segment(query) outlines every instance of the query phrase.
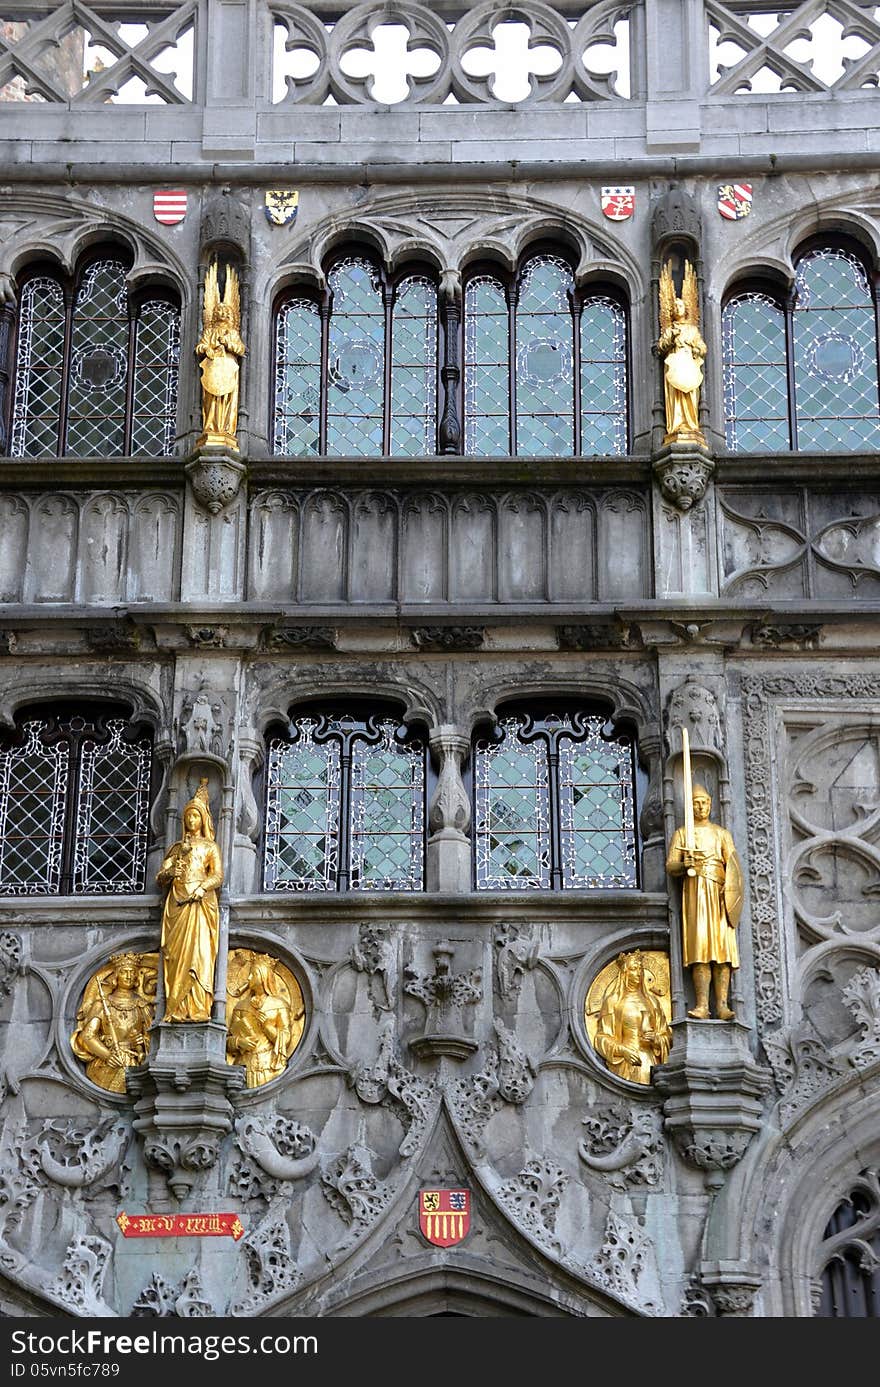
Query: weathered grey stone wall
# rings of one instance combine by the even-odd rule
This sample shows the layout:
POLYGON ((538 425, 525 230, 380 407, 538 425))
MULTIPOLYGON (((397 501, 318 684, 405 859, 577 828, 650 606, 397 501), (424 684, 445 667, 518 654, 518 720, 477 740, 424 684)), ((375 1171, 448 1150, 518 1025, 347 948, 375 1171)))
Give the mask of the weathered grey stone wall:
MULTIPOLYGON (((629 5, 630 95, 584 65, 580 47, 614 37, 615 6, 526 5, 535 33, 565 59, 518 107, 464 68, 467 47, 489 39, 491 7, 412 6, 411 37, 434 43, 440 66, 400 106, 380 105, 339 63, 345 36, 363 38, 373 5, 355 7, 328 33, 328 7, 277 6, 291 39, 309 37, 319 68, 273 105, 269 10, 213 1, 179 9, 173 23, 199 11, 192 102, 159 75, 165 106, 107 106, 112 70, 73 100, 45 85, 42 102, 0 102, 4 195, 0 215, 0 270, 10 283, 37 259, 72 268, 85 249, 109 237, 131 253, 130 284, 165 284, 181 294, 183 349, 177 448, 173 458, 0 460, 0 721, 39 698, 121 696, 153 727, 160 770, 144 896, 0 899, 0 1183, 0 1305, 14 1314, 425 1314, 454 1305, 466 1314, 810 1316, 829 1215, 860 1173, 880 1160, 880 932, 876 819, 880 793, 877 524, 880 478, 875 454, 740 456, 724 450, 719 310, 727 288, 759 270, 790 287, 796 248, 814 232, 849 233, 880 263, 877 96, 868 81, 880 34, 868 10, 860 26, 866 51, 832 89, 742 24, 746 58, 711 83, 703 0, 629 5), (322 285, 326 253, 340 244, 367 244, 393 269, 416 257, 454 273, 487 256, 511 269, 528 245, 555 239, 575 255, 577 284, 611 279, 630 302, 631 452, 624 458, 283 459, 271 456, 271 303, 287 284, 322 285), (614 892, 474 892, 469 829, 428 842, 425 893, 280 896, 260 892, 264 732, 300 698, 389 697, 429 742, 436 773, 507 698, 595 698, 639 733, 640 889, 614 892), (228 1089, 233 1124, 210 1159, 178 1148, 165 1161, 189 1162, 190 1193, 177 1201, 156 1148, 133 1126, 135 1093, 110 1095, 87 1080, 68 1043, 86 979, 113 951, 157 949, 161 906, 154 875, 199 777, 207 776, 227 874, 221 911, 229 946, 266 949, 295 972, 306 1002, 306 1031, 287 1072, 263 1090, 228 1089), (747 884, 733 1025, 687 1022, 676 893, 664 876, 666 843, 681 814, 677 726, 690 726, 696 766, 742 853, 747 884), (696 486, 687 458, 664 456, 652 214, 673 183, 689 197, 700 238, 708 463, 696 486), (204 247, 219 225, 218 196, 245 252, 241 479, 213 510, 186 469, 200 425, 196 354, 204 247), (666 1071, 648 1088, 614 1077, 592 1049, 582 1019, 588 984, 621 951, 641 946, 671 950, 676 1035, 666 1071), (117 1214, 237 1211, 244 1238, 124 1240, 117 1214), (414 1210, 419 1189, 469 1188, 473 1232, 444 1252, 421 1239, 414 1210), (437 946, 448 946, 465 995, 445 1047, 433 1042, 428 992, 437 946), (718 183, 749 177, 755 187, 752 215, 732 223, 717 215, 718 183), (164 229, 151 216, 155 187, 187 187, 186 221, 164 229), (272 227, 262 211, 265 189, 299 187, 296 224, 272 227), (735 90, 765 60, 801 89, 762 97, 735 90), (614 224, 600 214, 602 184, 634 184, 634 217, 614 224), (200 694, 211 702, 209 748, 188 737, 188 715, 200 694)), ((121 43, 117 78, 134 70, 121 43)))

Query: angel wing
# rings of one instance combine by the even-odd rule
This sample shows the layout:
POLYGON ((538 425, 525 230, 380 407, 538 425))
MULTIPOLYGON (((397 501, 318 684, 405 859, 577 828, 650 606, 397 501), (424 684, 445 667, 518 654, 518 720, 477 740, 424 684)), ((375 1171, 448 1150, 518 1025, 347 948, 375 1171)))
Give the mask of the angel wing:
POLYGON ((662 269, 659 281, 659 310, 661 334, 675 322, 674 310, 676 294, 671 267, 671 262, 667 260, 662 269))
POLYGON ((237 332, 240 328, 240 292, 238 276, 233 266, 227 266, 223 297, 223 303, 232 310, 232 326, 237 332))
POLYGON ((207 270, 205 278, 203 313, 203 334, 209 330, 213 324, 215 311, 220 300, 218 280, 218 266, 216 261, 212 261, 207 270))
POLYGON ((696 274, 690 261, 685 261, 683 281, 681 297, 686 307, 688 323, 695 327, 699 328, 700 322, 699 292, 696 274))

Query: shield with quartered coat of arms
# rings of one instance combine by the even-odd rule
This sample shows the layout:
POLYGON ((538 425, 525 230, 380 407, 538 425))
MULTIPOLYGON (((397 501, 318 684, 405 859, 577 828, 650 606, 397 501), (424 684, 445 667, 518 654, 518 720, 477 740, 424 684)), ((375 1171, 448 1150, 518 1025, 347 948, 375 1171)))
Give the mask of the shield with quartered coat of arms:
POLYGON ((424 1237, 435 1246, 448 1247, 460 1242, 468 1233, 470 1226, 470 1193, 467 1189, 445 1190, 420 1190, 419 1195, 419 1227, 424 1237))

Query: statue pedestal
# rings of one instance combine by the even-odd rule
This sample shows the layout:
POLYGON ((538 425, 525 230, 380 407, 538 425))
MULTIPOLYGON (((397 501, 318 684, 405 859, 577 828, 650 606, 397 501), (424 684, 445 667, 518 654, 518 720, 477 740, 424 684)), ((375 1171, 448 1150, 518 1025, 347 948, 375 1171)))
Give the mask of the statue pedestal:
POLYGON ((200 1023, 157 1023, 152 1029, 151 1055, 144 1065, 126 1071, 127 1090, 135 1102, 134 1129, 142 1136, 146 1164, 163 1171, 177 1200, 185 1198, 201 1175, 215 1165, 221 1140, 233 1127, 232 1095, 244 1088, 245 1075, 243 1066, 230 1066, 226 1061, 226 1027, 215 1021, 200 1023))
POLYGON ((206 444, 197 447, 196 454, 185 464, 185 470, 190 482, 195 499, 213 515, 217 515, 236 498, 242 481, 247 472, 246 464, 241 461, 237 451, 228 447, 206 444))
POLYGON ((714 460, 703 445, 695 442, 673 442, 665 445, 653 460, 652 469, 665 499, 682 511, 686 511, 702 500, 715 470, 714 460))
POLYGON ((739 1021, 687 1020, 672 1023, 673 1041, 668 1062, 652 1070, 652 1081, 665 1097, 663 1108, 665 1124, 683 1161, 703 1171, 709 1189, 723 1185, 725 1172, 738 1163, 762 1121, 763 1100, 771 1085, 771 1072, 755 1063, 748 1045, 749 1028, 739 1021))

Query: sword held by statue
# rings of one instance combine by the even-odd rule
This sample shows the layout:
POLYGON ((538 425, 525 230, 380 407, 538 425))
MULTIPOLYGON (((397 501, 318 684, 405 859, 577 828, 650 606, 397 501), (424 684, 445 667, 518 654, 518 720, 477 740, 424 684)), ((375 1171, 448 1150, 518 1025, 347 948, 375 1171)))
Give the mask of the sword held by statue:
MULTIPOLYGON (((684 844, 686 852, 694 853, 696 848, 695 835, 695 826, 693 802, 693 784, 689 738, 689 734, 686 728, 681 728, 683 780, 684 830, 684 844)), ((686 875, 693 877, 697 874, 693 865, 688 865, 686 869, 686 875)))

